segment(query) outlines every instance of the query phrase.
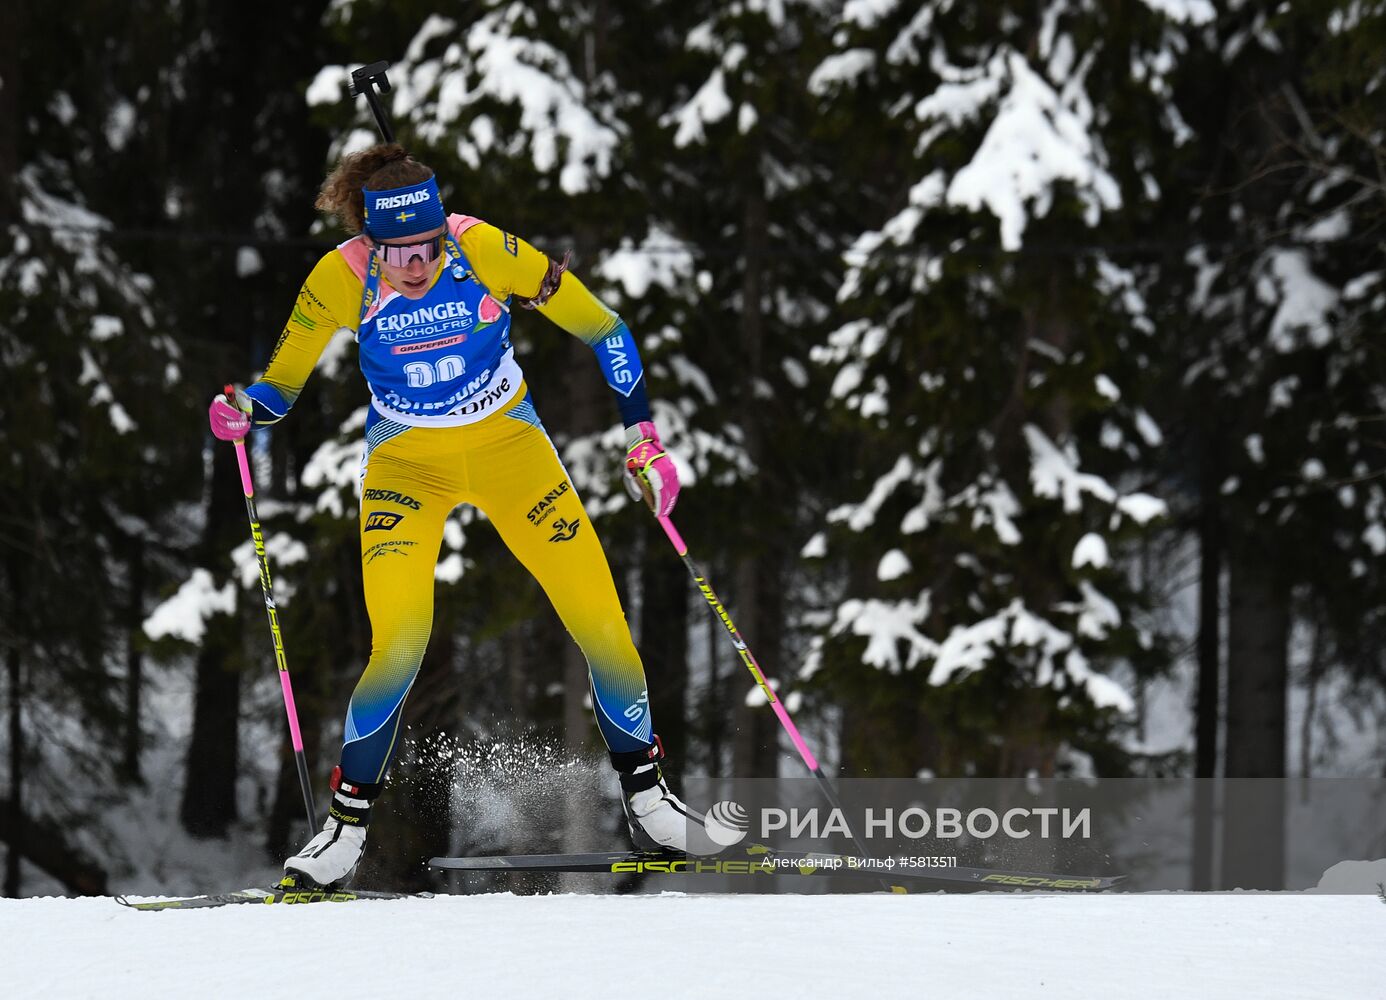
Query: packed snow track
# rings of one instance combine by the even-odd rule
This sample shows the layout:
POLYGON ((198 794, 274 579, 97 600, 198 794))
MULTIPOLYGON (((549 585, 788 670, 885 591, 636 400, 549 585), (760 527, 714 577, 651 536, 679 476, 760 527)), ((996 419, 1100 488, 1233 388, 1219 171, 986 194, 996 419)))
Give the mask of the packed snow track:
POLYGON ((1353 1000, 1386 996, 1380 961, 1386 933, 1386 906, 1375 896, 1261 894, 1050 896, 1016 894, 887 896, 715 896, 667 894, 622 897, 480 895, 297 906, 242 905, 208 910, 136 912, 105 898, 0 900, 0 977, 6 997, 294 997, 328 995, 334 985, 360 996, 609 999, 614 996, 851 998, 898 997, 1060 998, 1064 1000, 1163 997, 1353 1000))

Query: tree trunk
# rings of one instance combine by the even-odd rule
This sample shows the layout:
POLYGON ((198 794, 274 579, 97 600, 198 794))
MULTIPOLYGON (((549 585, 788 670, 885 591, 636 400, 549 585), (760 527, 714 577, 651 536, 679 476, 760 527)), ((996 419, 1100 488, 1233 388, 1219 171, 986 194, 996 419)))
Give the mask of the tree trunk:
POLYGON ((505 662, 507 666, 506 677, 508 692, 507 703, 518 720, 531 721, 534 714, 529 710, 533 700, 530 695, 537 682, 542 688, 543 680, 533 663, 536 643, 531 645, 529 632, 542 632, 543 624, 533 629, 528 627, 531 623, 520 621, 508 628, 502 636, 505 662))
POLYGON ((680 773, 689 756, 688 737, 688 578, 675 560, 668 559, 660 527, 652 522, 646 532, 646 556, 641 567, 641 651, 649 688, 651 710, 656 730, 671 758, 673 772, 680 773))
POLYGON ((1285 847, 1284 821, 1287 717, 1288 650, 1291 617, 1291 586, 1267 552, 1265 540, 1248 536, 1229 548, 1229 588, 1226 776, 1228 780, 1224 806, 1223 851, 1223 888, 1283 888, 1285 847), (1255 782, 1243 779, 1276 779, 1255 782))
POLYGON ((871 770, 868 758, 869 743, 861 736, 875 728, 870 724, 869 711, 862 698, 851 692, 843 692, 832 699, 840 710, 840 731, 838 736, 839 754, 837 769, 839 778, 846 779, 868 776, 871 770))
MULTIPOLYGON (((235 616, 213 615, 197 657, 192 733, 187 757, 185 786, 179 815, 186 830, 196 836, 221 837, 238 817, 235 790, 238 768, 238 728, 240 680, 235 653, 240 639, 239 624, 235 616)), ((220 447, 213 450, 213 471, 201 565, 222 566, 234 542, 240 481, 232 448, 220 447)))
POLYGON ((266 854, 272 859, 282 859, 299 848, 292 835, 293 824, 302 811, 296 762, 290 740, 287 736, 279 742, 279 765, 275 784, 273 801, 269 813, 265 843, 266 854))
POLYGON ((21 888, 20 863, 24 848, 23 787, 22 753, 23 749, 21 720, 22 696, 21 656, 19 646, 11 646, 7 654, 7 671, 9 694, 9 707, 8 720, 10 793, 6 810, 7 815, 8 845, 5 875, 5 896, 18 899, 21 888))
POLYGON ((1197 639, 1197 681, 1195 711, 1195 773, 1192 889, 1209 890, 1213 888, 1214 830, 1214 781, 1217 767, 1221 685, 1221 584, 1223 561, 1223 544, 1219 494, 1221 475, 1213 460, 1204 458, 1198 529, 1201 561, 1199 587, 1199 619, 1197 639))
MULTIPOLYGON (((744 533, 735 572, 735 589, 728 609, 767 678, 778 678, 781 662, 781 612, 779 566, 774 556, 775 540, 753 534, 773 505, 773 485, 767 481, 763 415, 756 387, 763 374, 765 327, 765 268, 768 250, 768 222, 763 180, 758 166, 745 184, 741 239, 744 245, 739 344, 744 363, 740 419, 746 451, 758 473, 746 490, 746 510, 760 515, 743 519, 744 533)), ((772 713, 764 704, 748 708, 742 695, 753 682, 738 663, 731 673, 729 690, 736 693, 733 702, 735 732, 733 741, 734 773, 739 778, 772 777, 777 773, 778 726, 772 713)), ((715 655, 736 657, 724 635, 715 655)))
POLYGON ((1305 682, 1306 690, 1306 702, 1300 730, 1300 776, 1304 781, 1303 787, 1307 795, 1308 782, 1313 772, 1313 738, 1314 720, 1317 713, 1320 688, 1329 664, 1326 659, 1324 628, 1321 624, 1315 624, 1311 642, 1305 682))
MULTIPOLYGON (((588 737, 593 721, 593 712, 586 707, 585 696, 590 690, 588 668, 584 657, 577 644, 569 640, 562 659, 564 691, 563 712, 565 747, 571 755, 584 755, 591 750, 588 737)), ((582 851, 584 842, 590 842, 589 820, 581 804, 571 794, 564 804, 563 850, 582 851)))
POLYGON ((6 222, 18 216, 16 182, 19 163, 19 141, 21 136, 19 40, 23 29, 23 12, 26 5, 20 2, 0 3, 0 221, 6 222))
POLYGON ((700 729, 705 735, 708 776, 719 779, 723 774, 726 740, 726 734, 730 725, 729 712, 726 696, 728 688, 723 676, 726 671, 719 653, 723 628, 720 622, 708 616, 705 622, 708 656, 706 697, 704 704, 696 706, 701 724, 700 729))
MULTIPOLYGON (((81 848, 70 842, 64 829, 52 821, 23 817, 16 802, 12 798, 0 801, 0 841, 7 842, 16 872, 21 851, 19 836, 23 833, 22 856, 43 872, 62 883, 65 888, 78 895, 105 895, 107 891, 107 874, 97 863, 85 855, 81 848)), ((18 896, 20 887, 17 883, 11 888, 7 879, 6 896, 18 896)))
POLYGON ((140 756, 142 742, 141 729, 143 654, 140 633, 144 616, 145 552, 139 539, 131 541, 131 551, 128 566, 128 584, 126 630, 126 692, 123 773, 126 780, 138 784, 143 784, 140 756))
MULTIPOLYGON (((744 694, 755 686, 724 631, 718 638, 719 655, 729 661, 729 690, 734 693, 733 710, 735 729, 733 742, 734 775, 739 778, 773 778, 777 774, 779 725, 772 711, 764 702, 748 707, 744 694)), ((741 634, 752 650, 766 678, 779 678, 781 662, 780 652, 781 608, 778 591, 774 590, 763 574, 774 573, 761 562, 743 558, 737 574, 737 608, 731 612, 741 634)))

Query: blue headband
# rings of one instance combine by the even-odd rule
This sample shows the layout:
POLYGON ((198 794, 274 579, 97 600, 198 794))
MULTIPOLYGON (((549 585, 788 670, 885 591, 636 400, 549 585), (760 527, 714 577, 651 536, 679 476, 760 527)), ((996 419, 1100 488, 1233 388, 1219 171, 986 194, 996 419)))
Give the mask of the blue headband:
POLYGON ((446 218, 435 178, 431 177, 419 184, 382 190, 363 189, 365 200, 365 230, 374 239, 391 239, 410 236, 430 231, 445 226, 446 218))

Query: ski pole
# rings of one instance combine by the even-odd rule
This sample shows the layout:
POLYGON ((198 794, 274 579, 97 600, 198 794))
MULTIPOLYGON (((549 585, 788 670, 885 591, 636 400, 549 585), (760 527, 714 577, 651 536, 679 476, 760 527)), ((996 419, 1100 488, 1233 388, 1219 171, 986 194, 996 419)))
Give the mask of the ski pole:
POLYGON ((379 61, 352 71, 348 91, 350 97, 365 96, 384 143, 395 143, 394 135, 376 91, 377 86, 380 94, 388 94, 392 89, 386 74, 390 63, 383 61, 379 61))
MULTIPOLYGON (((845 819, 845 811, 833 785, 823 771, 819 762, 807 745, 783 703, 765 677, 753 654, 739 632, 722 603, 688 552, 688 547, 668 516, 657 516, 657 520, 691 575, 695 584, 714 614, 725 627, 741 659, 765 695, 776 716, 830 805, 845 819)), ((868 853, 863 843, 848 824, 847 830, 856 848, 862 857, 867 857, 868 853)), ((882 880, 881 884, 892 891, 897 888, 882 880)))
MULTIPOLYGON (((260 574, 260 580, 272 636, 277 666, 310 832, 315 829, 317 813, 290 678, 272 587, 272 582, 261 528, 255 504, 253 483, 243 437, 234 441, 250 527, 260 574)), ((228 385, 224 390, 228 398, 235 399, 235 387, 228 385)))

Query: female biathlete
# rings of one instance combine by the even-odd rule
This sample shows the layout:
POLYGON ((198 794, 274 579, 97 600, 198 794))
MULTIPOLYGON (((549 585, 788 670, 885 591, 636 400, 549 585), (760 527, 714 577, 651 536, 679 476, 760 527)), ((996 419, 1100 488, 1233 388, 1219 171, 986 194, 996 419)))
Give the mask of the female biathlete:
POLYGON ((592 346, 627 429, 626 486, 662 516, 674 509, 679 478, 652 422, 639 353, 628 327, 573 275, 525 242, 478 219, 444 212, 433 171, 391 143, 346 156, 326 180, 315 205, 358 235, 324 256, 309 274, 262 378, 231 398, 216 396, 208 411, 212 430, 222 440, 241 439, 254 426, 272 425, 288 413, 330 337, 341 328, 354 332, 371 397, 362 467, 360 529, 364 590, 372 631, 371 656, 347 706, 341 760, 331 776, 332 802, 324 828, 283 867, 299 883, 335 888, 347 884, 362 856, 373 803, 382 790, 399 734, 402 706, 418 672, 432 626, 435 567, 446 517, 457 504, 470 503, 484 511, 504 541, 541 585, 587 660, 596 717, 622 788, 622 799, 634 843, 641 849, 687 851, 690 815, 660 774, 663 747, 653 732, 645 676, 600 542, 531 400, 510 341, 511 305, 533 308, 592 346))

